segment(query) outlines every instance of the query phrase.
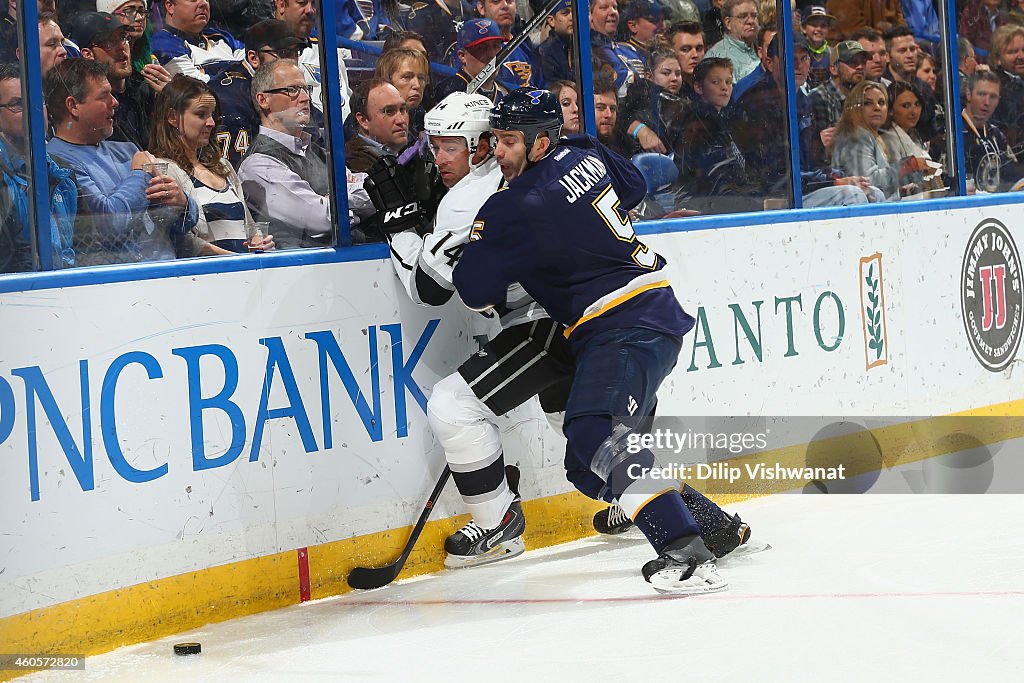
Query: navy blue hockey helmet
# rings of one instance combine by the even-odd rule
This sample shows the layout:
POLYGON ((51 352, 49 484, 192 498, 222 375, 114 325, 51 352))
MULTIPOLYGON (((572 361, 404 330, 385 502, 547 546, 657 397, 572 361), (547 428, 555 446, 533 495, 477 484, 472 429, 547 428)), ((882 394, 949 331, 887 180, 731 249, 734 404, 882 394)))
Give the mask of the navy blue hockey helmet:
POLYGON ((522 87, 504 96, 492 110, 490 117, 490 127, 495 130, 517 130, 523 132, 527 149, 531 149, 538 135, 543 132, 547 132, 553 145, 557 142, 563 122, 561 107, 556 96, 549 91, 528 87, 522 87))

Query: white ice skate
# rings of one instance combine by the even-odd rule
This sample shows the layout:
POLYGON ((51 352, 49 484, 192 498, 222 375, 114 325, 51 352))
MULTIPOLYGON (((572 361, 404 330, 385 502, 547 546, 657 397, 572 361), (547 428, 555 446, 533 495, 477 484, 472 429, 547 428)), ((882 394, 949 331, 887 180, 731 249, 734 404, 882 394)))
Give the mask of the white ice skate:
POLYGON ((665 594, 701 594, 717 592, 728 589, 729 583, 719 575, 714 560, 698 565, 694 562, 685 564, 677 562, 664 566, 645 578, 657 592, 665 594))
POLYGON ((718 574, 714 556, 706 547, 698 535, 677 540, 665 547, 659 557, 646 563, 641 570, 646 581, 659 593, 682 595, 711 593, 726 590, 730 584, 718 574))

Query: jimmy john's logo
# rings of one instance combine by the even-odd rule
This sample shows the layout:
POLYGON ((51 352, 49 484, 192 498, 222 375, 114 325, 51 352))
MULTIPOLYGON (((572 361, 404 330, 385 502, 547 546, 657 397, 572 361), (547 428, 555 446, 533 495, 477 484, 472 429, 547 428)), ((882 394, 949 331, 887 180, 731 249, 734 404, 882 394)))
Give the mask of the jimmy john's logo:
POLYGON ((961 280, 961 293, 962 311, 966 332, 974 354, 985 368, 993 372, 999 372, 1006 368, 1015 357, 1021 339, 1024 304, 1020 255, 1009 231, 1001 222, 987 218, 973 231, 964 256, 961 280))

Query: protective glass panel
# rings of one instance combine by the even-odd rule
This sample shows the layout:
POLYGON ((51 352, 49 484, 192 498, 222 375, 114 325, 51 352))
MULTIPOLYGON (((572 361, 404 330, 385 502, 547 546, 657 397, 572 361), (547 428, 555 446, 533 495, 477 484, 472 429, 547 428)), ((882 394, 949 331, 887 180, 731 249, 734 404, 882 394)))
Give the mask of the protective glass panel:
MULTIPOLYGON (((27 90, 18 63, 20 51, 19 42, 19 21, 12 7, 5 6, 0 21, 0 171, 3 177, 0 188, 0 273, 28 272, 37 268, 35 222, 32 218, 32 177, 26 161, 29 149, 28 130, 28 108, 24 104, 27 90)), ((59 224, 67 229, 65 233, 55 232, 54 237, 54 262, 60 265, 62 253, 69 247, 70 225, 64 220, 59 224)))
POLYGON ((613 0, 595 0, 590 7, 596 124, 598 136, 614 150, 634 161, 647 180, 649 195, 638 211, 643 219, 786 208, 792 204, 792 178, 781 39, 772 41, 779 29, 774 5, 750 1, 705 7, 702 15, 694 3, 683 1, 662 5, 651 2, 632 2, 620 11, 613 0))
POLYGON ((72 182, 62 197, 72 237, 70 251, 54 264, 82 266, 146 262, 335 245, 336 233, 320 83, 317 5, 311 0, 290 0, 285 3, 212 3, 202 0, 176 0, 150 5, 144 0, 112 1, 95 3, 60 2, 55 15, 47 13, 42 1, 39 33, 43 88, 51 134, 46 145, 52 167, 69 174, 72 182))
POLYGON ((959 67, 958 71, 962 110, 959 122, 962 128, 967 190, 969 194, 1003 192, 1021 189, 1024 167, 1021 157, 1021 146, 1024 141, 1024 20, 1024 8, 1018 3, 969 2, 960 12, 957 25, 959 67))
POLYGON ((945 197, 953 180, 946 145, 948 137, 943 90, 944 51, 939 38, 938 15, 931 6, 906 18, 895 2, 893 11, 865 11, 859 3, 829 2, 824 7, 803 9, 796 48, 798 63, 809 61, 807 84, 799 93, 802 191, 805 207, 945 197))

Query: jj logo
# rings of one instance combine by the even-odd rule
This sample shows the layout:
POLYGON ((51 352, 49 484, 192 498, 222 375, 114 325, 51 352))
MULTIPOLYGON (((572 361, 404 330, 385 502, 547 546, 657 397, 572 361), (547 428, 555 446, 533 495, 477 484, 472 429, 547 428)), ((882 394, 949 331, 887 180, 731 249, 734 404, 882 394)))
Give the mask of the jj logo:
POLYGON ((986 332, 992 329, 994 324, 996 329, 1003 329, 1007 321, 1005 279, 1007 269, 1004 264, 990 266, 983 266, 978 269, 978 274, 981 286, 981 290, 983 310, 981 326, 982 331, 986 332))
POLYGON ((1024 329, 1024 288, 1022 284, 1021 259, 1010 230, 996 219, 986 219, 979 224, 971 236, 964 255, 961 277, 961 307, 965 328, 972 351, 983 366, 993 372, 1001 372, 1014 360, 1024 329))

